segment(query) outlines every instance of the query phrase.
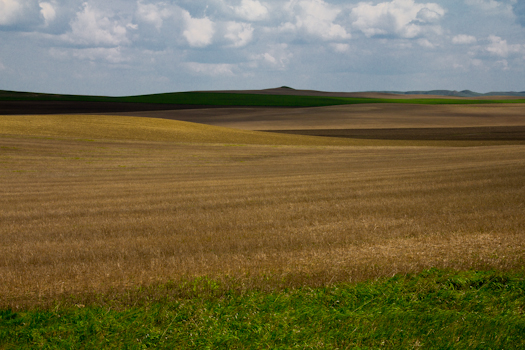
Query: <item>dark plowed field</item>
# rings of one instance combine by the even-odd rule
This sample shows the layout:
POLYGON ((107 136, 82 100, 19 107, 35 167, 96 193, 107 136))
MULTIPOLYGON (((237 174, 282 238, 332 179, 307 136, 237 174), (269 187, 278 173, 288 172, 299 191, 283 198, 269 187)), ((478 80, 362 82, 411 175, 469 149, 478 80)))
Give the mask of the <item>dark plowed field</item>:
POLYGON ((497 126, 493 127, 469 127, 447 128, 402 128, 380 129, 325 129, 303 130, 271 130, 271 132, 315 136, 335 137, 367 139, 400 140, 430 140, 473 141, 488 140, 497 141, 520 141, 525 140, 525 126, 497 126))

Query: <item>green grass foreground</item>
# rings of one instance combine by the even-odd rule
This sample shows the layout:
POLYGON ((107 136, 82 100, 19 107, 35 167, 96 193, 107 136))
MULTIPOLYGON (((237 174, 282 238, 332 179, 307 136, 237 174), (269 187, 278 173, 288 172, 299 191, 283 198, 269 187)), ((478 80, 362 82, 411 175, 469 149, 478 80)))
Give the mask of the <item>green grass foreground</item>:
POLYGON ((89 102, 119 102, 187 105, 222 106, 269 107, 314 107, 370 103, 394 103, 435 105, 442 104, 480 104, 525 103, 525 99, 510 99, 484 100, 462 99, 430 98, 403 99, 336 97, 281 95, 267 95, 231 93, 197 92, 187 92, 152 94, 144 95, 112 97, 106 96, 68 95, 4 91, 0 89, 0 101, 66 101, 89 102))
MULTIPOLYGON (((252 291, 241 292, 237 289, 223 289, 213 281, 201 279, 193 284, 194 296, 173 298, 145 297, 134 306, 125 306, 114 299, 106 304, 59 306, 49 311, 0 311, 0 349, 34 349, 75 348, 90 349, 113 348, 141 349, 146 348, 174 349, 294 349, 406 349, 420 347, 426 349, 525 349, 525 272, 460 272, 429 270, 417 275, 401 276, 356 284, 343 284, 321 288, 306 287, 272 292, 252 291)), ((147 288, 141 292, 148 294, 147 288)))

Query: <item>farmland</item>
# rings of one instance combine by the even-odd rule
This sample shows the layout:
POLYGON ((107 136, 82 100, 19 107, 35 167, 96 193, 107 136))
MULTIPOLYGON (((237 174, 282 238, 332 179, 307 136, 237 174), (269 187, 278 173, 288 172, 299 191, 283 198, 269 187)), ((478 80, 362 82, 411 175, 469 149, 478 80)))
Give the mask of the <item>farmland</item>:
MULTIPOLYGON (((389 102, 379 109, 369 105, 338 106, 295 109, 266 106, 262 109, 195 109, 129 112, 118 115, 46 115, 2 116, 0 120, 0 290, 1 322, 15 322, 19 335, 28 331, 27 342, 44 346, 56 330, 50 329, 40 341, 21 325, 31 310, 40 310, 56 321, 56 315, 85 319, 96 325, 94 314, 108 310, 107 315, 120 318, 109 309, 152 316, 143 310, 157 310, 158 315, 149 321, 162 323, 156 342, 130 340, 134 345, 169 346, 170 342, 196 348, 226 329, 224 324, 210 333, 204 332, 203 315, 215 317, 222 312, 233 317, 234 311, 210 311, 218 304, 261 310, 256 305, 267 305, 268 312, 287 316, 272 321, 242 316, 252 324, 268 322, 288 330, 279 338, 265 340, 267 345, 301 344, 315 348, 377 346, 390 337, 392 346, 409 346, 426 341, 420 332, 396 339, 394 328, 366 335, 365 328, 402 318, 394 312, 411 310, 404 297, 420 300, 426 294, 457 301, 452 307, 467 311, 465 329, 450 326, 463 316, 447 316, 429 321, 443 331, 437 344, 450 345, 460 332, 468 335, 460 344, 465 348, 482 337, 474 312, 482 313, 485 327, 497 333, 512 326, 505 338, 483 339, 499 346, 515 346, 523 329, 523 299, 519 297, 525 273, 525 161, 523 104, 517 103, 469 106, 415 105, 389 102), (293 322, 281 325, 290 316, 302 331, 308 330, 308 322, 281 310, 314 308, 296 300, 320 300, 330 308, 314 311, 310 318, 339 319, 322 313, 338 309, 334 301, 349 303, 352 297, 338 295, 337 288, 359 295, 351 310, 368 310, 352 322, 363 325, 355 339, 345 333, 314 342, 315 334, 293 338, 293 322), (170 321, 182 316, 180 324, 199 336, 193 340, 177 338, 176 333, 187 334, 170 321), (466 297, 480 300, 477 311, 469 309, 466 297), (192 314, 196 329, 183 321, 182 313, 192 314), (280 297, 295 301, 273 309, 280 297), (380 316, 378 309, 387 307, 392 317, 380 316), (492 301, 505 296, 505 305, 492 301), (496 310, 508 319, 495 319, 496 310), (496 127, 497 138, 486 131, 496 127)), ((207 345, 242 348, 251 346, 227 337, 207 345)), ((429 299, 420 312, 449 312, 429 299)), ((331 334, 323 325, 337 331, 337 324, 318 322, 321 334, 331 334)), ((418 320, 407 316, 406 330, 418 328, 418 320)), ((101 327, 101 333, 116 334, 117 322, 112 330, 101 327)), ((258 339, 254 329, 246 329, 242 332, 258 339)), ((280 333, 268 328, 267 335, 280 333)), ((91 334, 94 342, 100 332, 91 334)))

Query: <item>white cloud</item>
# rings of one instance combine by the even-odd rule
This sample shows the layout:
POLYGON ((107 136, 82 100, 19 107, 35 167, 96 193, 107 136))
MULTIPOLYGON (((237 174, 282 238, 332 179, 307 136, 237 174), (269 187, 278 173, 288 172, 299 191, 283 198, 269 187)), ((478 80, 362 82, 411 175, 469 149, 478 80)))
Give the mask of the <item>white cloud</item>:
MULTIPOLYGON (((517 1, 515 0, 504 1, 488 0, 465 0, 466 4, 476 9, 478 9, 490 15, 497 16, 501 16, 503 15, 509 17, 513 16, 513 10, 514 12, 513 6, 517 1)), ((520 0, 519 1, 524 1, 520 0)))
POLYGON ((452 38, 452 43, 455 44, 472 44, 477 42, 477 41, 476 37, 468 35, 460 34, 461 35, 457 35, 452 38))
POLYGON ((496 9, 502 5, 497 1, 493 0, 465 0, 465 4, 472 6, 477 7, 483 10, 488 11, 496 9))
POLYGON ((186 39, 190 46, 195 47, 204 47, 210 45, 212 42, 213 37, 215 33, 215 26, 214 22, 207 17, 201 18, 192 18, 188 11, 184 11, 183 15, 186 25, 183 35, 186 39))
POLYGON ((229 76, 234 75, 233 71, 234 65, 230 64, 212 64, 206 63, 188 62, 183 64, 192 72, 204 75, 213 76, 225 76, 223 75, 229 76))
POLYGON ((287 67, 289 63, 293 56, 293 54, 289 52, 288 44, 278 44, 272 46, 265 52, 261 54, 251 56, 252 61, 254 68, 258 67, 259 63, 265 66, 271 67, 272 69, 283 70, 287 67))
POLYGON ((423 4, 417 3, 413 0, 392 0, 394 1, 380 3, 376 5, 362 2, 352 9, 351 17, 354 19, 353 26, 364 33, 368 37, 380 35, 394 35, 406 38, 413 38, 423 33, 424 29, 424 25, 433 24, 439 21, 444 15, 446 11, 439 5, 435 3, 427 3, 423 4))
POLYGON ((56 48, 50 49, 49 54, 56 59, 63 60, 68 60, 74 58, 79 60, 96 61, 104 61, 115 64, 125 62, 130 60, 122 54, 122 50, 120 47, 116 47, 108 48, 100 47, 98 48, 84 48, 76 49, 72 48, 66 49, 61 48, 59 49, 56 48))
POLYGON ((509 65, 507 60, 505 59, 501 59, 503 60, 496 61, 495 64, 496 67, 501 69, 502 70, 509 70, 509 65))
POLYGON ((233 47, 241 47, 247 44, 252 40, 253 36, 254 29, 251 24, 246 23, 228 22, 226 26, 227 33, 225 34, 225 38, 233 42, 233 47))
POLYGON ((41 9, 40 12, 44 19, 46 27, 47 26, 56 18, 56 12, 54 4, 47 2, 41 2, 39 5, 41 9))
POLYGON ((285 8, 289 11, 296 14, 295 17, 295 28, 301 28, 311 35, 318 36, 326 40, 332 40, 349 39, 351 36, 344 27, 334 22, 342 10, 328 4, 322 0, 292 0, 285 8))
POLYGON ((422 39, 418 39, 417 42, 420 46, 427 48, 433 48, 436 46, 432 43, 427 39, 420 38, 422 39))
POLYGON ((103 60, 107 61, 111 63, 120 63, 124 62, 128 60, 122 54, 120 47, 116 47, 112 48, 96 48, 76 49, 72 50, 72 54, 75 58, 94 61, 99 60, 103 60))
POLYGON ((274 57, 269 53, 264 53, 262 56, 263 59, 264 57, 264 60, 272 64, 276 64, 278 63, 275 57, 274 57))
POLYGON ((264 19, 267 17, 268 11, 267 7, 260 2, 256 0, 242 0, 240 6, 236 7, 232 7, 237 16, 249 21, 256 21, 264 19))
POLYGON ((23 6, 21 1, 13 0, 0 0, 0 25, 11 25, 15 23, 20 17, 23 13, 23 6))
POLYGON ((494 35, 488 37, 490 44, 486 46, 485 50, 491 54, 496 56, 503 57, 507 57, 511 54, 515 53, 519 53, 524 51, 524 46, 517 44, 509 45, 506 40, 494 35))
POLYGON ((348 52, 350 48, 350 46, 349 44, 339 43, 333 43, 329 45, 333 48, 333 50, 336 52, 345 53, 343 52, 348 52))
POLYGON ((474 69, 481 69, 485 68, 485 66, 482 60, 473 58, 467 58, 456 62, 452 65, 454 69, 459 69, 467 71, 467 70, 474 69))
POLYGON ((0 64, 0 71, 3 70, 7 69, 6 68, 2 63, 1 61, 0 64))
POLYGON ((71 23, 72 32, 62 35, 63 39, 72 43, 81 45, 110 46, 118 46, 124 44, 129 43, 127 36, 127 30, 125 26, 120 24, 116 21, 109 18, 103 13, 93 8, 85 1, 82 11, 77 13, 76 17, 71 23))
POLYGON ((137 8, 136 15, 139 20, 152 24, 158 31, 162 27, 163 21, 171 16, 172 12, 168 9, 164 3, 154 4, 145 4, 139 0, 137 3, 137 8))

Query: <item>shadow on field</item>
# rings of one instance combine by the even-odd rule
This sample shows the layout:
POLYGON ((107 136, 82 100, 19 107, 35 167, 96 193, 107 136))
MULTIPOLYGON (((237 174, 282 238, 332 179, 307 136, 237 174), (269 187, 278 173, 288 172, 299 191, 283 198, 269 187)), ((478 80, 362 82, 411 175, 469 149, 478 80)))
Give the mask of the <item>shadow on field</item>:
POLYGON ((184 105, 180 104, 164 104, 142 103, 114 102, 94 102, 72 101, 0 101, 0 115, 53 114, 97 113, 111 113, 156 111, 213 108, 223 108, 223 106, 184 105))
POLYGON ((320 129, 298 130, 272 130, 268 132, 302 135, 347 138, 393 140, 435 140, 458 141, 521 141, 525 140, 525 126, 495 126, 493 127, 469 127, 447 128, 403 128, 381 129, 320 129))

